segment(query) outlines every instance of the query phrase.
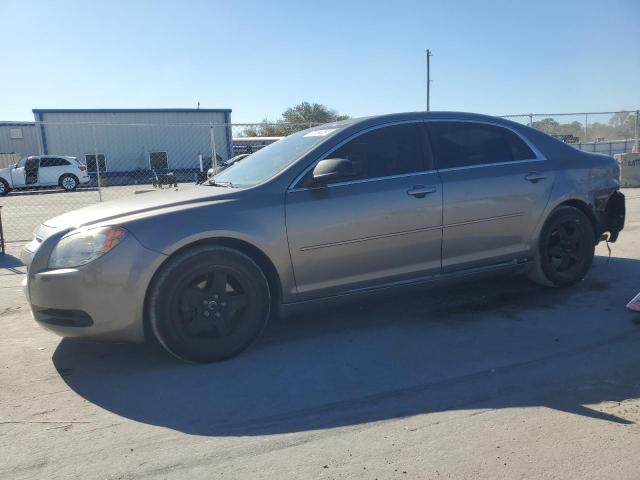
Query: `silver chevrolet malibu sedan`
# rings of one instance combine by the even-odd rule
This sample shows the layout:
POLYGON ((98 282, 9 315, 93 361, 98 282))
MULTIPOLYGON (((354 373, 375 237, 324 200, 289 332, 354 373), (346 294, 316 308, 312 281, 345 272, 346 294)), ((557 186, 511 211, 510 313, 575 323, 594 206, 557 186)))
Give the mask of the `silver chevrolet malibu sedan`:
POLYGON ((625 198, 619 191, 619 165, 610 157, 582 152, 532 128, 502 119, 468 113, 420 112, 347 120, 297 132, 257 152, 191 190, 156 192, 87 207, 50 219, 38 227, 22 254, 29 271, 24 286, 36 322, 61 336, 136 342, 154 338, 169 352, 184 360, 206 362, 226 359, 246 349, 257 338, 272 315, 295 307, 376 292, 499 272, 527 274, 534 281, 550 287, 566 287, 582 280, 591 266, 595 245, 602 240, 615 241, 624 224, 625 198))

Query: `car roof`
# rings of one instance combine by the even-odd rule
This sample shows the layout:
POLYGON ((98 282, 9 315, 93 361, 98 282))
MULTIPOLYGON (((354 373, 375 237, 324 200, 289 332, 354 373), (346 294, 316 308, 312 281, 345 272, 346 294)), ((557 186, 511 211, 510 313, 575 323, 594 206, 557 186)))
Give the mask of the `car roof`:
POLYGON ((396 113, 348 119, 330 123, 338 125, 353 125, 361 123, 371 123, 369 122, 382 123, 409 120, 472 120, 506 124, 512 124, 514 122, 498 117, 482 114, 468 112, 450 111, 418 111, 412 112, 396 113))
POLYGON ((78 158, 73 156, 57 155, 52 155, 47 154, 49 155, 40 155, 28 156, 27 158, 31 159, 40 158, 63 158, 69 160, 75 160, 78 158))
POLYGON ((473 121, 489 123, 507 128, 519 133, 545 156, 550 157, 561 155, 583 155, 584 153, 565 143, 544 133, 534 129, 524 124, 507 119, 483 114, 454 111, 419 111, 415 112, 397 113, 348 119, 317 126, 311 129, 321 129, 335 126, 340 128, 340 133, 334 137, 334 141, 340 141, 355 133, 371 127, 381 126, 386 124, 407 121, 437 120, 448 121, 473 121))

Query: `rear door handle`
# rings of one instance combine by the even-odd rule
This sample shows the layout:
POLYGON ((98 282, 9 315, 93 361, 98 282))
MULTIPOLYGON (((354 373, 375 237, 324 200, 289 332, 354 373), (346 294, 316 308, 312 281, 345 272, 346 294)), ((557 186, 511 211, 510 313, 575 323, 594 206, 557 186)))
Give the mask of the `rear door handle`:
POLYGON ((410 189, 406 191, 407 194, 416 198, 424 198, 428 194, 435 193, 438 189, 434 186, 429 186, 417 185, 410 189))
POLYGON ((542 180, 546 179, 546 176, 541 174, 537 172, 531 172, 524 177, 525 179, 526 180, 532 183, 536 183, 542 180))

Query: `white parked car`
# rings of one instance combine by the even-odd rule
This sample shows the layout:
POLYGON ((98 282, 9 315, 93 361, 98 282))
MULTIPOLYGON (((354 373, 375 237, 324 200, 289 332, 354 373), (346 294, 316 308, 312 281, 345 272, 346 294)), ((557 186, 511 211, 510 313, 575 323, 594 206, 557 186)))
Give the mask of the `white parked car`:
POLYGON ((73 191, 81 184, 89 183, 90 178, 86 166, 78 161, 76 157, 53 155, 45 155, 41 156, 31 156, 23 158, 17 163, 9 167, 0 169, 0 195, 7 195, 10 190, 46 186, 59 186, 68 191, 73 191))

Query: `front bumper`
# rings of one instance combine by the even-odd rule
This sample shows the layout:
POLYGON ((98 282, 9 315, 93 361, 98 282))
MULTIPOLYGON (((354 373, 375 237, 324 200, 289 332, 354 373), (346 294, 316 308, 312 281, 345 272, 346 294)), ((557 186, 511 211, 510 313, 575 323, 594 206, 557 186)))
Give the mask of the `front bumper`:
POLYGON ((624 228, 626 213, 626 200, 624 195, 619 191, 615 191, 608 200, 605 210, 604 221, 604 230, 610 233, 608 241, 612 242, 616 241, 620 232, 624 228))
POLYGON ((28 267, 28 272, 23 286, 35 320, 42 327, 64 337, 83 337, 89 339, 140 342, 144 341, 144 304, 147 288, 154 273, 166 256, 145 248, 130 233, 124 241, 102 257, 82 267, 59 269, 49 269, 45 267, 51 250, 63 234, 59 234, 43 241, 34 252, 32 243, 26 246, 22 256, 28 267))

